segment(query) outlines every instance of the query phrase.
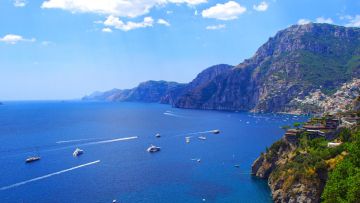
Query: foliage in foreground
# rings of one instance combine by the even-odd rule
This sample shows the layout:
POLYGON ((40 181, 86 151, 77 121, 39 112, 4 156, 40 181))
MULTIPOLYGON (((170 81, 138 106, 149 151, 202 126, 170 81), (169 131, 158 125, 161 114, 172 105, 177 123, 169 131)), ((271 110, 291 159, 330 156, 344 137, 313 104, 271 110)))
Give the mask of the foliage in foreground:
POLYGON ((330 203, 347 202, 352 203, 356 203, 360 202, 360 132, 359 130, 351 134, 350 141, 346 146, 347 150, 349 154, 345 157, 343 161, 336 165, 336 166, 332 172, 330 172, 329 177, 324 190, 322 197, 323 202, 330 203))

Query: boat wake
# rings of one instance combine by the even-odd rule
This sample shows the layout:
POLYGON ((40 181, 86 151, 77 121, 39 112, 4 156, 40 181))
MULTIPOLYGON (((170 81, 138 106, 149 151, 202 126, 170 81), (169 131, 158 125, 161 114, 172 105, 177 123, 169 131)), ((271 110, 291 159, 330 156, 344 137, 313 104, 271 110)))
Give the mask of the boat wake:
POLYGON ((33 182, 48 178, 53 176, 62 174, 63 173, 69 172, 73 170, 74 170, 88 166, 96 164, 100 162, 100 160, 96 160, 98 161, 95 161, 80 165, 67 169, 56 172, 42 176, 28 180, 17 183, 7 186, 2 187, 1 186, 0 191, 6 190, 20 186, 33 182))
POLYGON ((137 139, 139 137, 135 136, 134 136, 132 137, 119 138, 108 140, 107 140, 92 142, 84 143, 76 145, 67 146, 54 149, 44 150, 42 151, 45 152, 61 150, 65 149, 72 148, 75 146, 79 147, 84 146, 94 145, 110 143, 122 141, 137 139))
POLYGON ((180 115, 174 114, 174 113, 170 111, 167 111, 163 113, 165 115, 174 117, 183 118, 185 117, 180 115))
POLYGON ((101 141, 95 142, 93 142, 82 144, 83 146, 87 145, 91 145, 102 144, 116 142, 128 140, 137 139, 138 137, 139 136, 134 136, 132 137, 120 138, 108 140, 101 141))
POLYGON ((205 133, 212 133, 215 131, 213 130, 210 130, 206 131, 201 131, 197 132, 187 133, 189 135, 204 134, 205 133))
POLYGON ((80 139, 70 140, 58 141, 55 143, 59 144, 70 143, 77 142, 88 141, 93 140, 97 140, 100 138, 88 138, 84 139, 80 139))

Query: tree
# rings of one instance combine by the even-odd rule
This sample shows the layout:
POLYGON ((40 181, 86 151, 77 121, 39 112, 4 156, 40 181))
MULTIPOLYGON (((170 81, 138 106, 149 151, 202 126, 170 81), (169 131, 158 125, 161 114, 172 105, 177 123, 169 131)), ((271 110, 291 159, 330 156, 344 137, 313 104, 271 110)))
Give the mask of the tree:
POLYGON ((299 129, 299 127, 304 123, 298 122, 296 122, 292 125, 297 129, 299 129))

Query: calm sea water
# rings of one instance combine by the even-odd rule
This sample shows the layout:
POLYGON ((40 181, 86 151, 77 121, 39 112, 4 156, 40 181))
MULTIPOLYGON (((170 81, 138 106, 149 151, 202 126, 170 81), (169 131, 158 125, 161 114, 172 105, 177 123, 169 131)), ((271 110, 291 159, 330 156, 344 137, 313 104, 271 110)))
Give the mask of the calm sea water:
POLYGON ((250 176, 250 165, 265 148, 282 136, 280 126, 307 119, 303 117, 295 117, 287 115, 256 114, 175 109, 167 105, 134 103, 93 103, 71 102, 8 102, 0 107, 0 202, 111 202, 116 199, 120 202, 167 202, 171 203, 182 202, 271 202, 270 193, 265 181, 250 176), (32 155, 40 155, 42 160, 26 165, 23 160, 32 155), (161 147, 161 152, 151 154, 145 151, 151 143, 161 147), (74 158, 71 154, 77 146, 86 151, 82 156, 74 158), (223 132, 219 135, 197 133, 219 128, 223 132), (190 144, 185 143, 185 136, 192 136, 190 144), (208 138, 204 141, 198 139, 201 134, 208 138), (161 133, 161 138, 154 138, 155 133, 161 133), (117 139, 132 137, 135 139, 124 140, 117 139), (200 163, 191 159, 201 159, 200 163), (233 166, 239 164, 239 169, 233 166))

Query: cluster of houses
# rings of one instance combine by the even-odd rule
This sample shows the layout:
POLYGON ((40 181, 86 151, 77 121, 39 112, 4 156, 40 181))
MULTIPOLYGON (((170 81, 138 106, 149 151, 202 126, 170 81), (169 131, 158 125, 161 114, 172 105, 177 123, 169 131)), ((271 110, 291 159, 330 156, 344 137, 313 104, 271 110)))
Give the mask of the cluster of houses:
MULTIPOLYGON (((294 144, 298 142, 299 135, 305 132, 309 139, 313 139, 323 137, 327 140, 333 140, 337 137, 339 129, 342 127, 352 127, 360 124, 360 117, 358 117, 356 113, 344 113, 342 114, 332 115, 328 115, 321 117, 313 118, 311 119, 300 127, 295 129, 288 129, 285 134, 284 138, 289 142, 294 144)), ((334 147, 339 145, 342 143, 333 143, 329 142, 327 147, 334 147)))

